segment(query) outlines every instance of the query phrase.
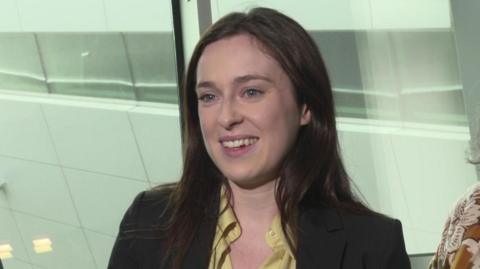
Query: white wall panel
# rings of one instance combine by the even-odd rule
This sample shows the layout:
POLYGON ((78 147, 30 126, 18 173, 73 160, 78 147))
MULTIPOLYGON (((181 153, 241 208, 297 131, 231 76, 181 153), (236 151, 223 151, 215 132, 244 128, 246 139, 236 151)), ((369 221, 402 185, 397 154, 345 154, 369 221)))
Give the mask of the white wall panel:
POLYGON ((450 13, 450 6, 448 0, 348 0, 305 0, 294 4, 290 1, 286 0, 245 0, 241 1, 231 0, 217 0, 212 2, 212 16, 214 20, 232 11, 244 11, 252 7, 263 6, 274 8, 292 17, 309 30, 348 30, 371 29, 399 29, 450 28, 451 24, 450 13))
POLYGON ((84 0, 80 1, 74 0, 17 0, 22 25, 24 31, 41 32, 51 32, 102 31, 106 31, 106 22, 104 14, 104 9, 102 0, 84 0))
POLYGON ((145 164, 150 182, 161 183, 177 181, 180 177, 182 166, 182 153, 180 129, 177 106, 172 106, 171 110, 164 111, 153 108, 137 108, 129 113, 141 153, 145 164))
POLYGON ((81 219, 82 225, 87 228, 93 230, 113 236, 117 235, 119 224, 126 210, 138 193, 148 188, 148 183, 145 182, 113 177, 87 172, 69 169, 65 169, 65 173, 68 180, 76 208, 81 219))
POLYGON ((44 110, 54 141, 60 160, 61 164, 67 167, 77 168, 136 179, 146 180, 146 175, 141 160, 137 145, 135 140, 126 111, 121 109, 96 108, 92 106, 44 105, 44 110))
POLYGON ((4 157, 0 157, 0 176, 5 178, 8 181, 4 192, 0 192, 0 196, 4 196, 4 198, 12 209, 49 219, 75 225, 79 225, 66 183, 60 168, 56 166, 43 164, 4 157))
MULTIPOLYGON (((410 254, 417 254, 434 253, 439 245, 441 238, 441 232, 433 232, 430 230, 423 230, 404 225, 403 226, 404 239, 407 245, 407 252, 410 254)), ((437 223, 442 227, 447 217, 448 209, 444 215, 441 223, 437 223)), ((428 216, 424 216, 425 219, 428 216)))
POLYGON ((458 198, 476 179, 474 167, 465 161, 465 151, 468 146, 468 140, 459 138, 446 138, 427 136, 423 133, 416 136, 414 131, 407 132, 403 135, 399 132, 386 130, 370 133, 350 129, 341 131, 341 144, 347 167, 354 181, 373 209, 401 220, 404 228, 407 250, 409 254, 433 252, 437 245, 446 216, 458 198))
POLYGON ((382 204, 378 197, 378 193, 379 193, 376 182, 377 175, 374 168, 374 163, 372 153, 373 152, 371 134, 361 133, 339 132, 339 139, 343 154, 345 165, 348 169, 349 174, 356 186, 360 190, 363 197, 372 208, 379 208, 382 204))
POLYGON ((54 149, 51 142, 46 124, 42 114, 41 107, 35 103, 15 101, 4 99, 0 96, 0 155, 3 155, 32 160, 49 163, 57 163, 54 149))
POLYGON ((173 31, 171 1, 147 0, 138 1, 134 0, 103 0, 105 4, 105 12, 109 31, 173 31))
POLYGON ((294 18, 304 27, 309 30, 358 29, 366 29, 371 27, 371 22, 370 9, 368 0, 305 0, 294 4, 290 1, 286 0, 260 0, 256 1, 248 0, 241 1, 235 0, 217 0, 212 2, 212 18, 214 21, 226 14, 233 11, 245 11, 253 7, 262 6, 273 8, 294 18))
POLYGON ((170 1, 146 0, 139 1, 129 0, 85 0, 81 1, 71 0, 45 0, 41 1, 31 0, 3 0, 0 4, 0 31, 46 32, 69 32, 138 31, 142 32, 149 31, 173 31, 171 5, 170 1))
POLYGON ((97 233, 86 230, 85 232, 88 239, 89 245, 91 246, 98 269, 99 268, 107 268, 111 252, 115 239, 116 238, 97 233))
POLYGON ((96 269, 94 260, 90 253, 85 237, 80 229, 78 228, 49 221, 23 214, 15 213, 15 214, 23 239, 29 248, 28 249, 29 255, 33 264, 37 265, 44 268, 57 268, 80 269, 96 269), (52 251, 39 254, 34 251, 32 241, 40 238, 49 238, 52 243, 52 251))
POLYGON ((4 266, 6 269, 13 268, 19 267, 13 264, 16 262, 21 261, 30 261, 28 256, 20 234, 12 214, 9 210, 4 209, 0 209, 0 244, 9 244, 13 249, 11 253, 13 257, 2 261, 4 266))
POLYGON ((341 141, 348 171, 352 177, 353 181, 359 188, 368 205, 375 210, 390 216, 401 219, 403 225, 409 225, 411 221, 408 208, 406 207, 404 194, 401 190, 401 180, 398 174, 398 168, 392 148, 390 138, 387 134, 368 133, 356 132, 345 132, 344 130, 341 141), (395 199, 399 199, 398 203, 395 199))
POLYGON ((372 9, 372 20, 374 29, 415 29, 438 28, 451 28, 450 7, 449 0, 370 0, 372 9))
MULTIPOLYGON (((431 251, 436 248, 446 217, 459 197, 476 181, 474 166, 467 163, 465 159, 465 153, 469 142, 443 139, 410 137, 392 137, 394 147, 393 149, 398 162, 400 178, 403 184, 403 196, 408 197, 404 202, 409 209, 409 213, 412 220, 410 228, 417 230, 416 234, 418 243, 415 253, 423 253, 431 251), (428 241, 424 239, 429 233, 438 235, 435 241, 428 241)), ((397 203, 401 202, 397 197, 401 194, 397 192, 390 198, 397 203)))
POLYGON ((198 10, 197 1, 183 1, 180 6, 181 14, 182 18, 190 18, 187 20, 182 20, 182 37, 184 46, 185 67, 188 63, 194 49, 199 39, 200 33, 199 29, 198 10))
MULTIPOLYGON (((380 202, 380 206, 378 210, 384 213, 402 220, 403 225, 409 225, 412 221, 409 214, 410 210, 406 203, 406 199, 401 177, 399 177, 399 169, 395 153, 392 148, 391 136, 385 135, 373 134, 371 137, 373 168, 377 176, 376 180, 376 184, 378 192, 378 198, 380 202)), ((415 167, 402 167, 406 169, 415 169, 415 167)))
POLYGON ((16 5, 16 0, 4 0, 0 1, 0 32, 8 32, 21 31, 20 21, 18 15, 18 11, 16 5))

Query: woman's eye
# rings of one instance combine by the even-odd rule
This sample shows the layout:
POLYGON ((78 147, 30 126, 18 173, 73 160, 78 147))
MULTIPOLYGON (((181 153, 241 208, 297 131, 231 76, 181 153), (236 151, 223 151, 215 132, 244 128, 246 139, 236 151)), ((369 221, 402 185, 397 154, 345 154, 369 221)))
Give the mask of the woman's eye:
POLYGON ((209 103, 215 100, 216 96, 212 94, 205 94, 201 95, 198 99, 202 102, 207 103, 209 103))
POLYGON ((245 96, 250 97, 254 97, 262 94, 262 92, 258 90, 253 88, 248 88, 250 89, 247 89, 244 93, 245 96))

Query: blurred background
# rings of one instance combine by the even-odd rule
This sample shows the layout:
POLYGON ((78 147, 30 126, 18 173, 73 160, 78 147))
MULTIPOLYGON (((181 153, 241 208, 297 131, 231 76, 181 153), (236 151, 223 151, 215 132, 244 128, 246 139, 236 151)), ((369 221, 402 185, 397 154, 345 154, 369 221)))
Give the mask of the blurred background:
POLYGON ((480 98, 480 34, 478 13, 480 2, 473 0, 312 0, 291 1, 285 0, 256 1, 234 0, 42 0, 0 0, 0 257, 6 269, 105 269, 123 213, 138 192, 162 183, 177 181, 181 171, 181 148, 178 101, 178 82, 194 46, 203 30, 226 13, 262 6, 275 8, 299 21, 311 34, 320 48, 333 82, 341 146, 348 170, 365 200, 372 208, 402 221, 407 249, 415 268, 425 268, 439 241, 444 222, 456 199, 478 180, 479 170, 465 160, 479 142, 480 98))

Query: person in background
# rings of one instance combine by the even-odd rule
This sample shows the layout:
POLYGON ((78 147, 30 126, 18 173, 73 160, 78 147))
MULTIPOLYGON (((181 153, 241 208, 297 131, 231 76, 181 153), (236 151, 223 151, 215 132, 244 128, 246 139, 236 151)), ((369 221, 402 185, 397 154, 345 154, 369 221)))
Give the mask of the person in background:
MULTIPOLYGON (((465 194, 459 199, 447 219, 442 234, 441 240, 436 252, 429 265, 429 269, 480 269, 480 183, 476 183, 467 190, 465 194)), ((480 162, 480 145, 476 145, 474 151, 476 156, 470 157, 470 163, 478 165, 480 162)))
POLYGON ((181 91, 181 123, 183 127, 184 162, 183 173, 178 183, 158 187, 139 194, 125 214, 110 259, 108 269, 141 269, 181 268, 240 269, 259 268, 268 269, 315 268, 338 269, 409 269, 410 265, 406 251, 400 222, 372 211, 356 198, 350 187, 350 181, 343 164, 338 143, 332 89, 324 62, 315 43, 307 32, 294 20, 279 12, 266 8, 255 8, 246 13, 231 13, 220 19, 203 34, 192 55, 181 91))

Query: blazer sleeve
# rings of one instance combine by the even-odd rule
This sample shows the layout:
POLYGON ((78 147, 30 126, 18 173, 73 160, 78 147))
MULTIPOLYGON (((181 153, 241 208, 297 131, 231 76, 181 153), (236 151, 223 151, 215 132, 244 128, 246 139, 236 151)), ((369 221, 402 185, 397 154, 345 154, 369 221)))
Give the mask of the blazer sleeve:
POLYGON ((108 266, 108 269, 127 269, 138 268, 139 266, 133 254, 134 252, 133 248, 134 240, 135 239, 133 234, 137 227, 137 220, 139 213, 141 205, 145 192, 141 192, 141 193, 137 195, 132 204, 128 209, 124 215, 119 228, 119 232, 113 247, 108 266))
POLYGON ((395 220, 393 226, 390 236, 386 241, 385 252, 381 268, 384 269, 410 269, 411 267, 408 255, 406 251, 402 229, 401 221, 395 220))

